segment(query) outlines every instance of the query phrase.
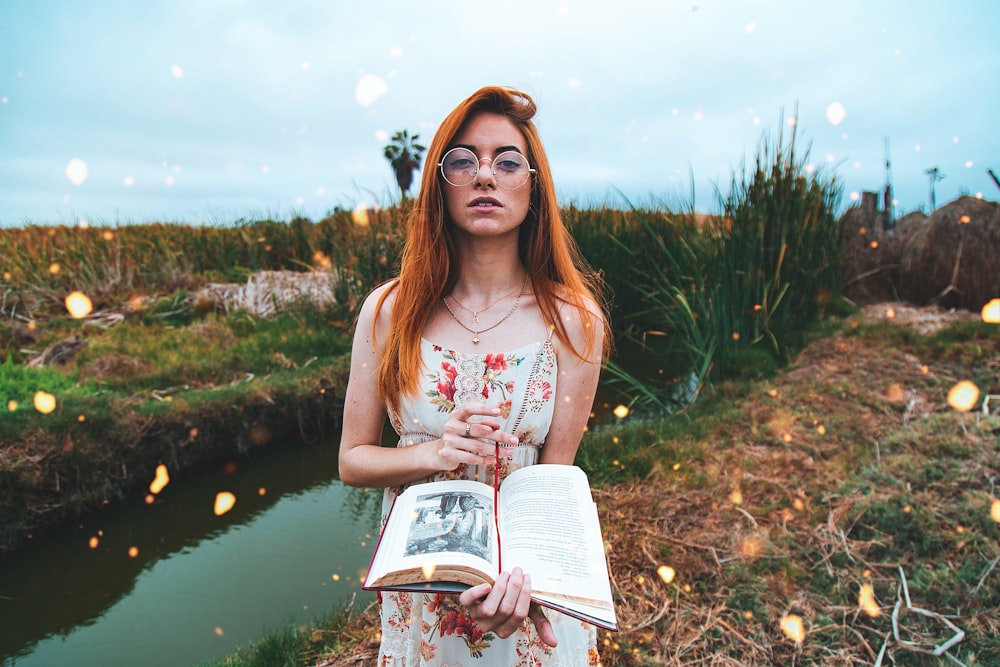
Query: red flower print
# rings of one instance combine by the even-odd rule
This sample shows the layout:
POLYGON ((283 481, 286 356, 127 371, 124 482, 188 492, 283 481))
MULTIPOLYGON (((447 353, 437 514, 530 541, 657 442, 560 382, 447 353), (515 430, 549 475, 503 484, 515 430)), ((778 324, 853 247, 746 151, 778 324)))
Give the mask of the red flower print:
POLYGON ((438 381, 437 386, 439 394, 443 396, 449 401, 454 401, 455 385, 455 381, 457 377, 457 370, 454 365, 448 362, 442 362, 441 367, 444 376, 438 381))
POLYGON ((458 626, 459 618, 459 614, 457 610, 452 610, 445 613, 441 618, 441 623, 439 629, 439 636, 444 637, 444 636, 454 634, 458 626))
POLYGON ((507 370, 508 364, 504 354, 491 354, 486 354, 485 361, 486 369, 495 373, 507 370))
POLYGON ((552 386, 548 381, 536 380, 532 385, 530 389, 530 394, 534 396, 536 399, 547 400, 551 398, 552 392, 552 386))
POLYGON ((461 613, 459 616, 456 628, 458 634, 467 638, 467 643, 471 644, 477 644, 484 636, 484 634, 471 618, 467 614, 461 613))

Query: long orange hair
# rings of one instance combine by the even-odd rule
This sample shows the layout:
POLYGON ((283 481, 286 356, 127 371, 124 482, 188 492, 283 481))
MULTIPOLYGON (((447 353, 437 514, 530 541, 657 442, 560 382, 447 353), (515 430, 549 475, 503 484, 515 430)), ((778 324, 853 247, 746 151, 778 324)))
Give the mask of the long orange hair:
POLYGON ((454 224, 448 219, 437 166, 453 139, 472 115, 485 112, 502 114, 519 128, 527 143, 527 158, 536 171, 532 180, 529 212, 519 232, 519 256, 527 271, 543 319, 553 330, 558 339, 582 359, 592 354, 597 335, 592 326, 587 328, 585 350, 574 349, 558 309, 560 300, 584 312, 599 307, 605 327, 603 356, 607 354, 610 336, 602 277, 587 265, 563 222, 548 161, 533 119, 537 107, 529 95, 512 88, 492 86, 482 88, 459 104, 443 121, 428 148, 419 193, 407 220, 407 235, 402 253, 400 274, 390 289, 385 291, 377 305, 377 313, 389 292, 396 292, 385 349, 379 364, 378 387, 381 397, 393 410, 398 411, 403 395, 417 395, 423 369, 420 348, 422 332, 439 301, 455 285, 457 256, 454 224))

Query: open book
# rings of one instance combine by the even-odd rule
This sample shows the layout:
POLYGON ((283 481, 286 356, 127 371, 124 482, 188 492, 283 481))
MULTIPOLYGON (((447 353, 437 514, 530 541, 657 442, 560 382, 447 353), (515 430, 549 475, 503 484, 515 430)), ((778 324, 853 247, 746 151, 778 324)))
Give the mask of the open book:
POLYGON ((510 474, 499 488, 473 481, 455 480, 413 485, 395 499, 364 583, 364 588, 409 591, 459 592, 480 583, 492 583, 501 571, 520 567, 531 576, 533 601, 609 630, 618 630, 599 519, 585 472, 576 466, 543 464, 522 468, 510 474))

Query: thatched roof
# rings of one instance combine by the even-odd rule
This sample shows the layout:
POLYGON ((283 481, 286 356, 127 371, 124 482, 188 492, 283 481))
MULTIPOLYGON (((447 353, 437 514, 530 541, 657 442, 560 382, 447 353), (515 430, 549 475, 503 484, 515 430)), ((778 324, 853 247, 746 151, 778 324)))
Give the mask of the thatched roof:
POLYGON ((951 202, 927 216, 922 213, 912 213, 898 220, 892 233, 883 230, 882 212, 851 208, 843 218, 847 255, 843 267, 843 277, 849 284, 848 295, 864 304, 893 298, 916 305, 937 305, 944 308, 958 308, 978 312, 990 299, 1000 297, 1000 203, 964 196, 951 202))

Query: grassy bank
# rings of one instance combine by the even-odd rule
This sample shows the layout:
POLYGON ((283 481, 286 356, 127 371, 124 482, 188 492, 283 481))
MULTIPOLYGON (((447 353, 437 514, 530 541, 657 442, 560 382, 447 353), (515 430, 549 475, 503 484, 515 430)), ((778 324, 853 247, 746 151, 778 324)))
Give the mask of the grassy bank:
MULTIPOLYGON (((624 632, 602 637, 604 664, 875 664, 935 664, 928 656, 955 624, 966 632, 949 655, 965 664, 998 662, 997 524, 990 516, 998 450, 996 418, 953 411, 944 399, 961 378, 1000 394, 996 328, 974 321, 928 337, 894 324, 871 324, 837 296, 857 276, 843 261, 844 227, 834 215, 840 190, 779 137, 721 197, 718 216, 627 207, 562 211, 586 259, 605 273, 619 352, 603 377, 602 392, 630 408, 629 417, 589 432, 579 458, 597 488, 624 632), (869 584, 879 612, 858 604, 863 584, 869 584), (781 632, 785 617, 800 621, 805 638, 781 632), (924 613, 896 607, 904 592, 924 613)), ((161 461, 173 470, 275 440, 292 429, 307 435, 337 426, 353 317, 366 291, 395 273, 405 210, 335 211, 322 221, 237 221, 231 228, 154 225, 114 228, 27 227, 0 231, 0 386, 8 409, 0 411, 0 549, 133 489, 147 487, 161 461), (92 307, 79 317, 67 316, 67 296, 85 293, 92 307), (267 281, 289 278, 318 291, 288 293, 267 281)), ((281 631, 226 664, 348 665, 372 657, 375 612, 355 609, 309 629, 281 631)))
MULTIPOLYGON (((601 656, 604 665, 987 665, 1000 663, 1000 528, 995 484, 1000 456, 1000 416, 951 409, 946 396, 958 379, 971 379, 984 387, 997 380, 1000 344, 996 328, 971 318, 928 335, 898 322, 859 314, 827 320, 785 370, 766 380, 719 382, 686 411, 662 418, 630 417, 586 436, 579 459, 592 478, 604 528, 622 632, 600 634, 601 656), (961 632, 945 656, 931 653, 961 632)), ((377 608, 335 614, 309 627, 286 629, 214 665, 242 666, 339 667, 374 665, 378 633, 377 608)))
POLYGON ((7 362, 0 366, 0 387, 9 403, 0 418, 3 439, 0 472, 0 548, 13 546, 30 534, 78 516, 148 485, 161 462, 172 472, 269 443, 292 433, 308 437, 339 427, 341 395, 346 378, 349 337, 335 312, 303 306, 270 320, 242 314, 199 313, 193 305, 175 306, 170 311, 174 323, 165 322, 157 313, 134 313, 110 329, 54 319, 43 326, 57 342, 80 341, 71 358, 60 365, 38 369, 7 362), (51 396, 52 407, 38 407, 39 396, 51 396), (181 317, 188 320, 182 327, 175 319, 181 317))

